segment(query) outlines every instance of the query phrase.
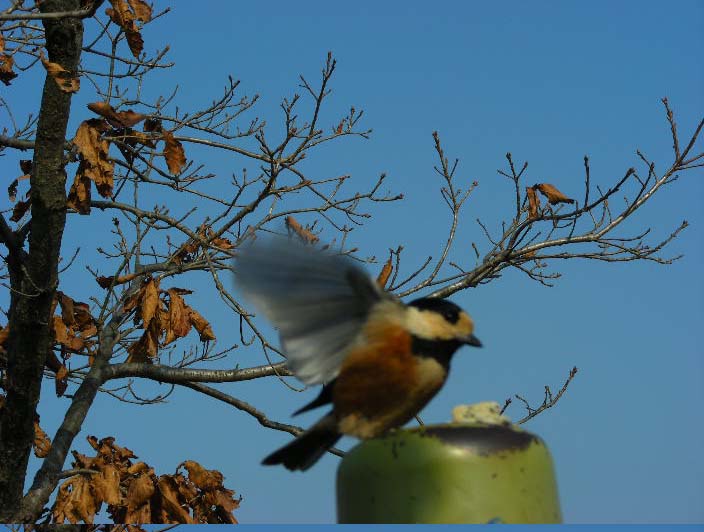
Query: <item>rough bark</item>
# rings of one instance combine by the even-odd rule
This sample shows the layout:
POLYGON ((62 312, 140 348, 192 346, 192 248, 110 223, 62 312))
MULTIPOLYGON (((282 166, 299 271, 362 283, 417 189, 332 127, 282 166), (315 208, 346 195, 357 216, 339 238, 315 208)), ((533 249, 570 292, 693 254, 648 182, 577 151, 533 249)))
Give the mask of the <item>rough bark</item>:
MULTIPOLYGON (((70 111, 71 95, 61 91, 55 81, 47 75, 44 84, 35 144, 31 182, 31 228, 28 239, 28 253, 11 248, 8 260, 12 290, 9 313, 11 331, 7 346, 7 394, 4 407, 0 411, 0 522, 14 522, 24 487, 25 474, 33 441, 33 421, 40 394, 43 367, 52 342, 49 326, 51 308, 58 281, 58 263, 66 214, 66 181, 64 153, 64 142, 70 111)), ((48 19, 43 21, 49 60, 59 64, 72 73, 76 71, 80 57, 83 34, 83 25, 80 19, 48 19)), ((80 9, 80 0, 46 0, 39 4, 41 12, 73 11, 80 9)))

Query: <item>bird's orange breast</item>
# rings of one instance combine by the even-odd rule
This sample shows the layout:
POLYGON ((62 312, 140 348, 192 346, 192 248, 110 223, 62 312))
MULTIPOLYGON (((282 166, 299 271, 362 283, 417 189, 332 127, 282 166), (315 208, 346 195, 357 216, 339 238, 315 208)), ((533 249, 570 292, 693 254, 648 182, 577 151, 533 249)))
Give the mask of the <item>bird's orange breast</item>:
POLYGON ((352 350, 345 360, 338 375, 333 393, 333 401, 341 432, 363 438, 374 437, 393 427, 404 424, 416 414, 442 386, 446 377, 446 370, 433 359, 417 357, 412 354, 412 336, 398 324, 386 321, 367 327, 364 332, 366 341, 362 346, 352 350))

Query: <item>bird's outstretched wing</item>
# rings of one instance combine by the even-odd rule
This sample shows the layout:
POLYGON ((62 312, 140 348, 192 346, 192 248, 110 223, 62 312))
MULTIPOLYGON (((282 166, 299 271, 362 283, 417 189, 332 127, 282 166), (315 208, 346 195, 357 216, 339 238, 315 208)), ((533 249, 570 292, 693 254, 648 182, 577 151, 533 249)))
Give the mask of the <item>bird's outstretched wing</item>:
POLYGON ((257 241, 251 245, 240 249, 234 264, 235 280, 245 296, 278 328, 289 368, 304 383, 310 385, 329 381, 336 377, 345 355, 345 349, 358 334, 368 315, 370 308, 380 299, 386 296, 364 270, 347 257, 326 252, 281 238, 277 238, 264 242, 257 241))

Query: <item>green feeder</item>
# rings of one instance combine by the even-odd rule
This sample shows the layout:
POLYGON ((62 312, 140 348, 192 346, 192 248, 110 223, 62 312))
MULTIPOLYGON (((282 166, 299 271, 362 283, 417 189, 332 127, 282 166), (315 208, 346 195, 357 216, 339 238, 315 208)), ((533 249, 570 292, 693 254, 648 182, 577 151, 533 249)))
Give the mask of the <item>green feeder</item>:
POLYGON ((337 506, 339 523, 561 523, 561 515, 553 465, 548 449, 540 438, 513 425, 499 413, 499 406, 495 403, 480 403, 479 405, 455 407, 451 424, 427 426, 395 431, 384 437, 362 442, 346 454, 339 467, 337 478, 337 506))

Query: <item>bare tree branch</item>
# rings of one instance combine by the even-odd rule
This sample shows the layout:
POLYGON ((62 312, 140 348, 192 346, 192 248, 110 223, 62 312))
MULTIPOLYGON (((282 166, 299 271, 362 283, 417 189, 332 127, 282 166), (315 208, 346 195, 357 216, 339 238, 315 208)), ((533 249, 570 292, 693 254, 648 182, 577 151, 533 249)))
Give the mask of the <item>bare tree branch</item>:
POLYGON ((0 13, 0 21, 23 20, 54 20, 72 18, 76 18, 80 19, 93 17, 104 0, 94 0, 82 9, 69 11, 51 12, 9 12, 0 13))
MULTIPOLYGON (((517 394, 513 396, 523 403, 527 411, 526 415, 515 423, 519 425, 523 424, 540 414, 546 410, 555 406, 567 390, 568 387, 578 372, 578 367, 573 367, 566 381, 557 393, 553 394, 549 386, 546 385, 544 391, 544 398, 542 404, 537 407, 532 407, 526 399, 517 394)), ((502 414, 511 403, 510 397, 506 401, 501 411, 502 414)))
POLYGON ((205 382, 212 383, 235 382, 250 380, 271 376, 289 376, 293 374, 286 368, 285 361, 272 365, 266 365, 248 368, 229 370, 218 370, 179 368, 146 364, 130 363, 117 364, 107 367, 103 375, 105 381, 113 379, 132 377, 146 378, 160 382, 178 384, 189 382, 205 382))
MULTIPOLYGON (((304 431, 299 427, 281 423, 270 420, 266 415, 251 405, 211 387, 196 383, 181 383, 181 385, 192 389, 231 405, 240 410, 249 414, 257 420, 262 426, 276 430, 287 432, 295 436, 299 435, 304 431)), ((344 456, 344 452, 335 448, 330 448, 329 453, 339 456, 344 456)))

